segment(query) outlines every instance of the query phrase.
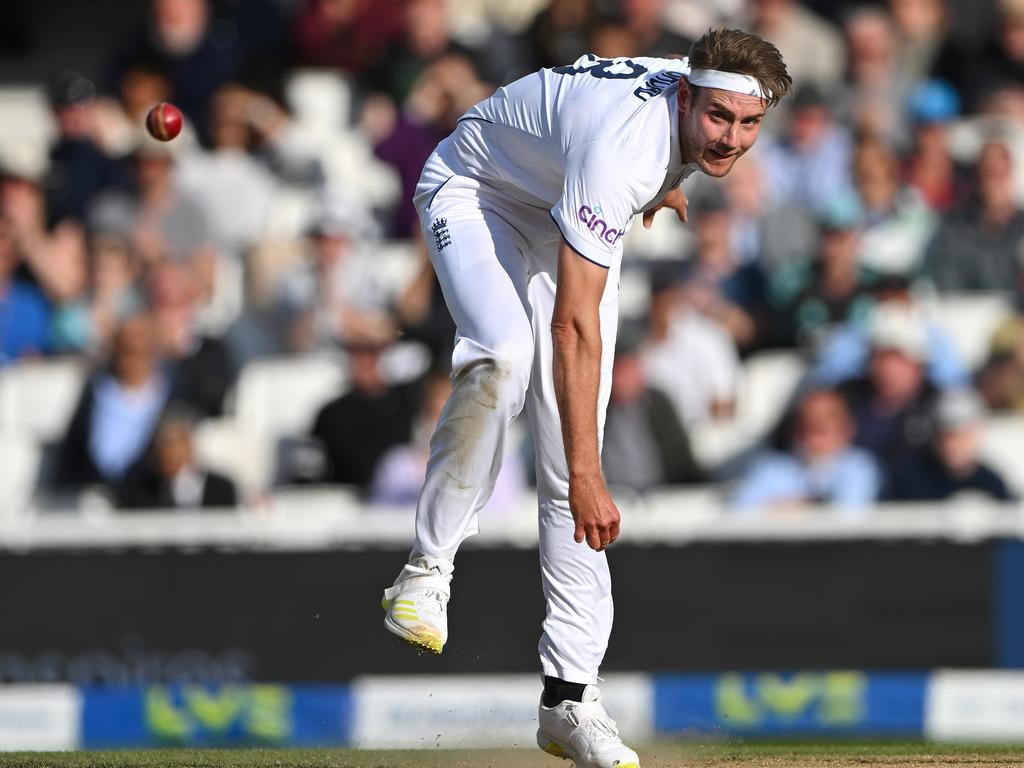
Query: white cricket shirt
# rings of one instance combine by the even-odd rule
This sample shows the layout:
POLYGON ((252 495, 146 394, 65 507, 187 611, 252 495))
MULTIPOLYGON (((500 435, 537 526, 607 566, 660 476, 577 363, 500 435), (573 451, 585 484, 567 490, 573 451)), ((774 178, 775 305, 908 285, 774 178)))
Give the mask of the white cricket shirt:
POLYGON ((634 215, 650 208, 697 168, 682 162, 677 113, 678 80, 689 70, 686 60, 647 58, 600 59, 590 53, 568 66, 541 70, 501 88, 461 117, 458 128, 437 150, 454 173, 470 176, 526 205, 547 207, 564 238, 580 255, 606 268, 621 256, 623 236, 630 226, 634 215))

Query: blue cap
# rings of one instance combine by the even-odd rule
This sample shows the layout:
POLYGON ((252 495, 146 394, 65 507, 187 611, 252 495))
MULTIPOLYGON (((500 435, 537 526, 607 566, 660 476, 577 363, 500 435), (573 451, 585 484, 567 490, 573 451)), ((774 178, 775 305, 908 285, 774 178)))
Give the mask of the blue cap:
POLYGON ((908 104, 910 113, 915 121, 923 123, 946 122, 958 116, 960 112, 960 99, 955 89, 947 82, 943 80, 928 80, 914 88, 909 95, 908 104))

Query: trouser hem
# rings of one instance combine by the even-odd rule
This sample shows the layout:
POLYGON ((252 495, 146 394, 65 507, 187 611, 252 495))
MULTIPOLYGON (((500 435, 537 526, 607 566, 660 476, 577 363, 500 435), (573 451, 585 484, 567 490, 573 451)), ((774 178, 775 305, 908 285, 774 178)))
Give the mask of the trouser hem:
POLYGON ((577 669, 557 666, 545 659, 541 659, 541 663, 542 671, 545 676, 555 677, 566 682, 587 685, 596 684, 598 680, 597 672, 587 672, 577 669))

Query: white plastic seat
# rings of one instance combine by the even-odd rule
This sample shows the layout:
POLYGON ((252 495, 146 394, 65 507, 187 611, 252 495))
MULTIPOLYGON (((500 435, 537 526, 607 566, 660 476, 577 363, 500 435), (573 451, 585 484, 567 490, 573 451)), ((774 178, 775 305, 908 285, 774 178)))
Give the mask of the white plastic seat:
POLYGON ((985 422, 981 448, 981 454, 984 460, 992 466, 1017 493, 1024 493, 1024 465, 1019 458, 1024 455, 1024 415, 1000 415, 991 417, 985 422))
POLYGON ((754 354, 744 362, 738 387, 736 420, 748 434, 758 434, 772 427, 781 416, 806 369, 804 361, 797 353, 788 351, 771 351, 754 354))
POLYGON ((288 77, 285 87, 286 100, 295 118, 309 130, 317 135, 328 136, 347 128, 351 119, 352 88, 347 79, 338 72, 318 69, 297 70, 288 77))
POLYGON ((205 469, 217 472, 230 478, 242 492, 243 496, 259 491, 264 481, 264 457, 259 440, 241 429, 238 422, 234 418, 205 419, 196 426, 194 441, 197 463, 205 469))
POLYGON ((734 419, 729 421, 696 423, 688 427, 688 433, 694 455, 700 465, 707 470, 713 470, 726 461, 744 452, 755 444, 760 435, 734 419))
POLYGON ((347 380, 343 356, 339 353, 334 355, 282 356, 255 360, 246 365, 239 378, 234 410, 241 429, 247 433, 276 438, 283 435, 304 435, 309 433, 318 410, 326 403, 344 392, 347 380))
POLYGON ((42 458, 42 448, 32 435, 12 430, 4 430, 0 437, 0 515, 0 519, 27 509, 31 503, 42 458))
POLYGON ((1000 295, 948 294, 937 298, 931 309, 931 315, 949 336, 965 365, 970 369, 975 369, 986 359, 993 333, 1000 322, 1010 315, 1012 311, 1008 301, 1000 295))
POLYGON ((81 361, 69 358, 20 362, 0 369, 0 429, 26 432, 40 442, 52 442, 60 440, 67 428, 89 372, 81 361))

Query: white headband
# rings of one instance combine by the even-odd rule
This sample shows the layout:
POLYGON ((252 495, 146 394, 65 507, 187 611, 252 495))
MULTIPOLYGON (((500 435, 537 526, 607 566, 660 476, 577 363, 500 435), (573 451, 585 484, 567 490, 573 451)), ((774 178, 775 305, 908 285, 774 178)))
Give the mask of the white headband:
POLYGON ((757 79, 749 75, 708 69, 694 69, 689 72, 688 81, 695 85, 726 90, 756 97, 767 100, 771 99, 771 94, 763 89, 757 79))

